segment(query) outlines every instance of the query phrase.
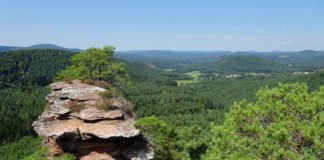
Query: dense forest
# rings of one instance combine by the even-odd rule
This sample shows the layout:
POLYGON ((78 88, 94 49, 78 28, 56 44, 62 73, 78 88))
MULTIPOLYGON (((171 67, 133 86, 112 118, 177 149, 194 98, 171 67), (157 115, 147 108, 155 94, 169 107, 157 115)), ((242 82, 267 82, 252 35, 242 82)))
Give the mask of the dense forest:
POLYGON ((30 135, 34 132, 30 124, 42 113, 45 103, 44 96, 49 93, 49 89, 46 86, 51 83, 54 75, 59 71, 63 69, 70 64, 69 58, 74 53, 70 52, 50 49, 39 49, 37 50, 24 50, 5 52, 0 52, 0 64, 1 62, 0 71, 0 95, 1 99, 0 104, 0 123, 2 124, 0 127, 0 143, 13 140, 18 139, 26 135, 30 135))
MULTIPOLYGON (((320 86, 324 85, 324 73, 319 65, 307 70, 315 73, 303 74, 292 74, 296 71, 306 72, 304 68, 290 70, 286 62, 277 60, 267 55, 257 56, 246 55, 232 56, 196 57, 190 54, 187 58, 179 57, 156 57, 137 55, 117 54, 118 61, 124 62, 130 78, 130 84, 118 87, 118 92, 133 103, 135 112, 140 119, 136 126, 142 129, 148 126, 155 129, 148 130, 144 133, 156 147, 156 159, 212 159, 213 153, 226 152, 231 152, 230 150, 215 148, 215 144, 221 143, 213 138, 223 134, 219 131, 234 132, 236 128, 226 130, 221 125, 225 123, 231 123, 231 116, 237 117, 239 113, 238 107, 234 103, 244 99, 254 105, 258 106, 260 99, 260 89, 266 85, 270 88, 277 87, 279 83, 305 83, 308 87, 296 85, 300 90, 292 93, 317 94, 314 99, 321 99, 318 103, 321 110, 313 112, 323 112, 323 99, 319 90, 320 86), (255 72, 271 73, 267 75, 250 75, 235 77, 225 77, 234 73, 255 72), (201 72, 195 81, 191 71, 197 71, 201 72), (179 86, 181 80, 194 82, 179 86), (224 74, 214 79, 209 77, 216 74, 224 74), (220 125, 220 129, 216 128, 220 125)), ((41 139, 34 136, 31 124, 43 110, 45 103, 44 97, 49 93, 47 86, 56 74, 71 64, 70 58, 76 53, 56 50, 22 50, 20 51, 0 52, 0 87, 0 125, 0 159, 22 159, 31 155, 41 148, 41 139), (25 147, 29 144, 33 144, 32 147, 25 147)), ((236 155, 224 155, 218 159, 232 159, 243 154, 238 152, 236 155)), ((317 148, 313 151, 298 152, 304 154, 313 154, 321 148, 317 148)), ((230 134, 229 138, 239 138, 243 135, 230 134)), ((264 97, 274 90, 264 90, 264 97)), ((251 146, 248 150, 252 153, 258 151, 251 146)), ((240 143, 256 143, 256 141, 243 141, 240 143)), ((272 103, 265 100, 261 103, 272 103)), ((247 104, 239 104, 244 108, 247 104)), ((238 145, 231 141, 232 146, 238 145)), ((269 153, 264 153, 266 158, 269 153)), ((292 91, 287 88, 286 92, 292 91)), ((282 96, 287 95, 282 92, 282 96)), ((237 125, 241 124, 242 119, 237 125)))
POLYGON ((1 62, 0 71, 0 87, 8 87, 12 86, 16 87, 23 86, 45 86, 49 84, 52 80, 54 75, 59 71, 63 69, 71 63, 69 59, 73 52, 62 51, 58 50, 48 49, 41 50, 40 48, 35 50, 24 50, 5 52, 0 52, 0 64, 1 62))

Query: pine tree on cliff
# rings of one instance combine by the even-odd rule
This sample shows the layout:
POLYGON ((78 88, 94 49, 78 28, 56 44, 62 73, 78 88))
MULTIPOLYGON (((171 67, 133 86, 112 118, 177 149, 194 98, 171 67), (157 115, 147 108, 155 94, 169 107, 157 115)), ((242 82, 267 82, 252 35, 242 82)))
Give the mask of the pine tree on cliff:
POLYGON ((125 68, 124 63, 120 62, 116 62, 113 57, 115 48, 110 46, 107 46, 103 48, 90 48, 71 57, 72 64, 73 65, 69 66, 55 76, 54 81, 70 81, 76 79, 84 80, 103 81, 109 82, 111 84, 115 85, 124 82, 128 79, 128 74, 125 68))

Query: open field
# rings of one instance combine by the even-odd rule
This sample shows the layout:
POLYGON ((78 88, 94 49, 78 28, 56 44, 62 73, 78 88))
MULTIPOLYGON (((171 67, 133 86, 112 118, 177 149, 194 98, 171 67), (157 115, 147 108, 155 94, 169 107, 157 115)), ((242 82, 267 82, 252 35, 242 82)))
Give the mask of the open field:
POLYGON ((171 72, 175 70, 173 69, 162 69, 167 72, 171 72))
POLYGON ((178 86, 192 83, 196 83, 200 81, 199 78, 200 75, 202 75, 200 71, 191 71, 193 72, 188 72, 184 74, 191 76, 190 77, 193 79, 191 80, 178 80, 176 81, 178 86))

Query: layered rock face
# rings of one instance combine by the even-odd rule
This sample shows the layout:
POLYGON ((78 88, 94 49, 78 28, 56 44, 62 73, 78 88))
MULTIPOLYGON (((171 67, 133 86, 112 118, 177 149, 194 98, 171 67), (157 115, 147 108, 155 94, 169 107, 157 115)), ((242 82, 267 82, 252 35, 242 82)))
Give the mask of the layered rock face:
POLYGON ((140 134, 139 130, 134 127, 135 119, 134 114, 126 113, 124 109, 128 107, 129 103, 125 103, 126 100, 119 98, 112 98, 109 100, 111 105, 108 110, 102 110, 99 106, 103 105, 105 100, 100 94, 106 90, 96 86, 84 84, 79 81, 74 81, 71 83, 61 82, 51 84, 52 93, 46 97, 48 104, 45 110, 38 120, 33 123, 33 127, 38 134, 45 137, 52 156, 58 156, 65 152, 70 152, 76 154, 79 160, 97 160, 130 159, 134 160, 145 159, 153 159, 153 149, 140 134))

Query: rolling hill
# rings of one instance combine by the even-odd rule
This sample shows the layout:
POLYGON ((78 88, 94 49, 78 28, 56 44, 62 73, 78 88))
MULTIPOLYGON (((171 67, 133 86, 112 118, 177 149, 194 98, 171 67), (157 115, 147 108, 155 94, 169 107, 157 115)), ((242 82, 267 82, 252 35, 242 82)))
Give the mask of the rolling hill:
POLYGON ((227 72, 233 73, 238 72, 250 72, 265 73, 278 72, 282 72, 286 71, 290 69, 286 64, 276 62, 259 57, 254 55, 250 56, 234 55, 236 56, 226 56, 215 61, 210 63, 205 64, 204 69, 208 72, 220 72, 218 73, 227 72))
POLYGON ((52 44, 35 44, 37 45, 33 45, 28 47, 10 46, 0 46, 0 52, 11 51, 20 50, 37 49, 53 49, 67 51, 74 52, 78 52, 82 51, 81 49, 71 48, 66 48, 62 47, 52 44))

